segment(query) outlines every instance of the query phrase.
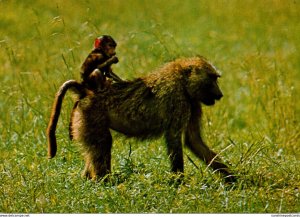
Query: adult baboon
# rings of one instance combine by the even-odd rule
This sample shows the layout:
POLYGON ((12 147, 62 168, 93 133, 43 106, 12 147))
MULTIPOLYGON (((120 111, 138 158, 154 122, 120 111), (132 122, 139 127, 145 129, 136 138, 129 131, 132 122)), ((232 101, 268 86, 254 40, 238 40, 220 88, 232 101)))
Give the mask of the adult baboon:
MULTIPOLYGON (((110 128, 129 137, 134 137, 142 139, 149 138, 154 138, 164 135, 171 164, 171 171, 182 173, 184 169, 183 161, 182 136, 184 137, 184 144, 198 157, 211 167, 225 175, 225 180, 229 182, 235 181, 235 177, 231 173, 226 165, 222 163, 215 153, 208 148, 202 139, 200 132, 201 128, 200 121, 202 115, 201 104, 212 105, 223 96, 216 81, 220 75, 216 72, 215 68, 202 57, 179 59, 169 63, 148 76, 123 83, 116 83, 98 93, 88 92, 78 103, 72 116, 71 132, 74 139, 83 145, 85 161, 85 167, 83 175, 90 178, 103 177, 111 171, 111 158, 112 138, 110 128)), ((56 97, 47 131, 49 152, 49 159, 56 155, 56 144, 55 131, 63 97, 69 88, 81 93, 85 90, 75 81, 67 81, 61 88, 56 97)))

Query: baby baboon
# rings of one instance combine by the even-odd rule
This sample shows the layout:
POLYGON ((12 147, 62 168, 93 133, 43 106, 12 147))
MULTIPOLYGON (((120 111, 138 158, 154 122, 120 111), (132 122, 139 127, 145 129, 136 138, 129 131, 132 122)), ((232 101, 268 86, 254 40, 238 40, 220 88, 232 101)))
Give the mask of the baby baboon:
MULTIPOLYGON (((202 139, 200 121, 202 115, 201 104, 212 105, 223 96, 216 81, 220 75, 216 72, 215 68, 202 57, 192 57, 194 58, 179 59, 169 63, 148 76, 123 83, 117 83, 110 85, 109 90, 98 93, 89 92, 86 97, 80 99, 72 117, 73 121, 71 128, 74 139, 83 145, 85 162, 84 176, 91 178, 103 177, 111 172, 111 158, 112 138, 110 128, 129 137, 134 137, 142 139, 149 138, 155 138, 164 135, 171 164, 171 171, 182 173, 184 169, 183 161, 182 136, 184 136, 184 143, 195 155, 201 159, 213 169, 219 171, 224 175, 227 182, 234 182, 235 178, 226 165, 222 163, 215 153, 209 149, 202 139)), ((76 81, 67 81, 61 88, 56 98, 47 132, 50 158, 54 157, 56 153, 55 129, 61 106, 63 96, 70 86, 78 92, 83 91, 76 81)))
POLYGON ((118 63, 118 59, 116 56, 116 48, 117 44, 111 36, 107 35, 103 35, 103 36, 96 38, 94 44, 94 48, 90 54, 87 57, 81 67, 81 72, 82 84, 87 88, 94 91, 100 88, 101 89, 105 84, 106 77, 110 78, 117 82, 122 82, 122 79, 115 74, 112 70, 111 65, 118 63))
MULTIPOLYGON (((80 70, 81 78, 81 85, 85 88, 92 91, 98 91, 102 89, 107 85, 109 85, 112 81, 117 82, 123 82, 123 80, 112 71, 112 64, 116 64, 119 61, 116 55, 116 50, 117 44, 115 40, 111 36, 107 35, 103 35, 95 39, 94 44, 94 48, 89 54, 83 63, 81 67, 81 72, 80 70), (107 83, 107 78, 111 79, 107 83)), ((72 112, 71 111, 70 129, 72 124, 72 119, 73 113, 76 107, 77 107, 78 101, 74 105, 72 112)), ((78 98, 83 98, 85 95, 80 95, 82 96, 78 98)), ((72 139, 72 136, 70 132, 70 139, 72 139)))

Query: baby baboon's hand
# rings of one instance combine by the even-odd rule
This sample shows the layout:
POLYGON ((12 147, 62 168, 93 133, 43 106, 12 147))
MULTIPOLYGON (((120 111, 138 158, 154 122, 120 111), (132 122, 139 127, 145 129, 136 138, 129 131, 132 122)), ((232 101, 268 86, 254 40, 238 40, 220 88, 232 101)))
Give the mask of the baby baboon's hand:
POLYGON ((117 56, 114 56, 110 58, 109 61, 111 64, 115 64, 119 62, 119 61, 117 56))

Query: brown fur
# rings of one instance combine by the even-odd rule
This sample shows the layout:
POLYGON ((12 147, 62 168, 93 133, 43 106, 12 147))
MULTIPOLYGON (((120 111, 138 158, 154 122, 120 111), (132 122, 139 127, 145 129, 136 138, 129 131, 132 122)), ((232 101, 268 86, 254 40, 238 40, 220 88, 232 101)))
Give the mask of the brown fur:
MULTIPOLYGON (((217 84, 217 79, 219 75, 211 64, 201 57, 193 57, 195 58, 179 59, 169 63, 148 76, 134 80, 129 82, 112 84, 108 89, 98 93, 88 95, 80 100, 72 116, 73 123, 71 127, 73 138, 82 144, 86 164, 83 175, 90 178, 103 177, 111 172, 111 157, 112 137, 110 132, 110 128, 129 137, 134 137, 143 139, 148 138, 155 138, 164 135, 166 142, 172 171, 182 173, 184 169, 183 161, 182 140, 182 136, 184 136, 184 143, 192 152, 215 170, 219 171, 225 176, 226 180, 230 182, 235 180, 227 166, 221 162, 214 152, 209 149, 201 138, 200 129, 201 131, 200 121, 202 113, 201 104, 212 105, 223 96, 217 84)), ((53 134, 48 134, 50 157, 54 157, 52 149, 56 150, 56 142, 54 142, 53 134)), ((48 128, 53 129, 53 128, 50 123, 48 128)), ((56 103, 53 110, 57 110, 56 103)))

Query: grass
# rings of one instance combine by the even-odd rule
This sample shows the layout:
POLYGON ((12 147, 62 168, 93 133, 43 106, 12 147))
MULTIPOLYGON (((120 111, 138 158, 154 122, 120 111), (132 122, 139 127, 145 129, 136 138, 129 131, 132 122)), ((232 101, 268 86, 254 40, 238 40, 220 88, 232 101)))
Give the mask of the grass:
POLYGON ((41 0, 21 2, 13 1, 0 1, 0 78, 2 82, 0 96, 0 152, 0 212, 11 213, 192 213, 288 213, 300 211, 299 121, 300 35, 300 4, 298 0, 282 1, 278 0, 268 1, 199 1, 195 0, 181 1, 98 1, 58 1, 45 2, 41 0), (52 160, 47 160, 45 132, 54 95, 60 85, 67 79, 79 79, 79 67, 91 48, 95 37, 103 33, 112 35, 119 43, 117 50, 120 61, 113 69, 122 77, 129 79, 146 74, 165 62, 180 56, 204 55, 222 71, 220 83, 225 97, 213 107, 204 107, 203 134, 209 146, 223 157, 239 176, 239 182, 232 186, 224 185, 221 178, 210 170, 185 148, 185 181, 179 185, 173 182, 173 176, 169 172, 169 164, 163 140, 139 142, 114 133, 113 160, 113 174, 111 183, 97 183, 82 179, 79 174, 83 168, 83 160, 76 145, 68 140, 67 129, 70 111, 73 104, 72 96, 67 94, 57 131, 59 154, 52 160))

